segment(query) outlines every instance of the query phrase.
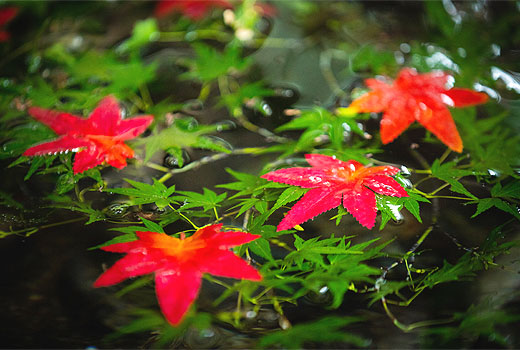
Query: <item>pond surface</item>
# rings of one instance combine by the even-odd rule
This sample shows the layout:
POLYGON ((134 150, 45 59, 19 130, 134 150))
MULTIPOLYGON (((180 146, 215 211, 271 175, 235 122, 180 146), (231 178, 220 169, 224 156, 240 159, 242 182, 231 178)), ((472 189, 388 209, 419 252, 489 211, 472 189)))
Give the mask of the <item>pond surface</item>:
MULTIPOLYGON (((272 0, 276 15, 263 17, 256 25, 258 43, 243 50, 244 57, 253 60, 251 71, 235 81, 261 81, 274 92, 243 106, 243 117, 260 129, 253 132, 217 103, 222 81, 206 87, 184 75, 190 69, 182 63, 196 56, 188 40, 154 40, 138 51, 144 63, 157 65, 157 77, 148 83, 148 92, 129 93, 123 108, 130 114, 137 114, 130 102, 136 94, 149 94, 152 100, 183 104, 182 110, 170 115, 191 117, 200 125, 220 123, 210 140, 230 150, 272 146, 274 129, 292 120, 291 112, 320 107, 330 110, 350 104, 352 91, 366 89, 362 81, 375 75, 389 75, 394 67, 409 66, 465 72, 456 81, 488 93, 498 106, 506 106, 512 116, 518 115, 520 12, 516 2, 473 1, 461 2, 366 1, 296 1, 292 4, 272 0), (480 78, 474 85, 470 72, 480 78)), ((160 315, 152 283, 119 296, 122 286, 98 289, 91 286, 100 273, 121 257, 98 250, 88 250, 114 237, 113 229, 125 222, 136 223, 142 218, 158 221, 172 210, 159 210, 156 205, 130 206, 125 197, 94 191, 83 193, 87 202, 107 217, 86 226, 83 221, 52 227, 54 223, 82 218, 81 212, 50 208, 44 197, 55 190, 57 174, 38 174, 25 181, 28 165, 9 167, 15 159, 2 155, 2 192, 23 205, 23 210, 3 199, 0 203, 0 229, 5 232, 32 227, 44 227, 30 236, 13 235, 0 239, 0 257, 3 270, 0 306, 4 311, 0 321, 3 348, 147 348, 157 346, 158 331, 125 328, 145 309, 160 315), (119 337, 113 336, 116 329, 123 330, 119 337)), ((283 315, 270 304, 256 310, 249 306, 242 308, 242 327, 236 328, 222 320, 200 330, 193 326, 159 347, 180 348, 253 348, 263 335, 328 316, 356 316, 365 321, 348 326, 348 331, 367 339, 368 348, 420 348, 424 347, 519 348, 518 321, 497 322, 505 308, 512 317, 519 317, 519 249, 514 247, 509 255, 499 256, 494 262, 503 268, 483 269, 476 280, 459 281, 426 289, 407 307, 390 306, 396 320, 408 326, 426 320, 442 320, 482 302, 490 305, 497 328, 453 339, 442 339, 443 332, 412 330, 408 333, 393 325, 380 302, 370 303, 364 292, 346 294, 340 306, 331 310, 333 296, 326 286, 283 304, 283 315)), ((70 2, 38 3, 14 2, 22 10, 7 28, 13 35, 0 70, 5 79, 18 83, 26 78, 39 85, 35 75, 55 86, 64 86, 73 92, 62 95, 61 106, 75 100, 74 88, 55 60, 63 51, 40 53, 57 42, 66 48, 65 53, 115 49, 130 36, 135 22, 152 16, 154 5, 123 1, 74 3, 70 2)), ((404 263, 394 268, 391 264, 411 249, 429 226, 434 228, 409 262, 418 270, 455 262, 466 253, 476 252, 496 226, 509 223, 503 230, 507 240, 518 239, 519 221, 511 222, 512 214, 493 208, 473 219, 475 205, 462 205, 447 198, 434 198, 428 206, 421 204, 422 224, 405 209, 380 232, 381 213, 374 229, 368 231, 347 214, 336 227, 332 211, 306 223, 299 236, 304 239, 349 235, 354 245, 381 237, 380 242, 394 240, 387 248, 388 255, 372 260, 369 264, 383 270, 388 281, 408 281, 404 263)), ((167 184, 179 190, 201 192, 203 187, 219 191, 217 185, 236 181, 225 169, 256 175, 276 157, 271 154, 252 155, 236 153, 203 163, 191 171, 175 173, 167 184)), ((414 127, 400 141, 388 144, 375 160, 420 170, 424 163, 431 164, 444 152, 439 143, 422 143, 419 149, 409 148, 410 140, 422 139, 425 131, 414 127)), ((160 179, 164 172, 144 166, 102 170, 102 176, 107 188, 128 186, 126 178, 151 183, 151 178, 160 179)), ((236 310, 236 298, 229 298, 217 306, 213 303, 226 289, 205 279, 197 302, 197 310, 215 315, 236 310)), ((488 196, 492 185, 466 177, 463 186, 480 199, 488 196)), ((189 165, 215 153, 195 147, 183 147, 182 159, 189 165)), ((317 341, 305 343, 307 348, 357 348, 347 341, 317 341)), ((359 122, 365 134, 376 135, 380 124, 375 113, 359 122)), ((161 149, 150 161, 177 169, 178 162, 161 149)), ((275 258, 286 256, 284 244, 293 245, 292 235, 278 237, 280 244, 270 247, 275 258)), ((209 21, 207 44, 221 49, 224 45, 214 33, 222 29, 209 21)), ((178 220, 167 226, 169 234, 192 229, 188 223, 178 220)), ((223 224, 242 228, 244 220, 229 214, 223 224)), ((278 137, 296 140, 302 132, 291 130, 277 133, 278 137)), ((520 129, 520 118, 507 118, 507 126, 513 130, 520 129)), ((406 178, 414 184, 423 180, 425 174, 413 173, 406 178)), ((220 23, 223 9, 214 9, 212 20, 220 23)), ((25 100, 44 101, 46 96, 30 95, 30 88, 25 100)), ((434 191, 440 183, 425 183, 423 192, 434 191)), ((275 225, 284 217, 281 211, 273 215, 270 224, 275 225)), ((301 154, 288 159, 303 167, 301 154)), ((168 21, 183 23, 187 20, 178 14, 168 21)), ((252 262, 265 262, 265 258, 252 253, 252 262)), ((208 223, 204 216, 193 216, 202 226, 208 223)), ((95 181, 85 177, 78 183, 85 186, 95 181)), ((130 287, 133 281, 126 281, 122 287, 130 287)), ((90 111, 90 100, 83 108, 90 111)))

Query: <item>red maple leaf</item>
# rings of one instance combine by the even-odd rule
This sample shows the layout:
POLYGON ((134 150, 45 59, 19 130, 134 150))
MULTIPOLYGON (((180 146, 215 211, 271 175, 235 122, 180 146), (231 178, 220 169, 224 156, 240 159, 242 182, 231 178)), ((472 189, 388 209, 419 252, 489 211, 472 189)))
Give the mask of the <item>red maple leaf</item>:
POLYGON ((134 158, 134 151, 122 141, 134 138, 143 133, 153 120, 153 116, 149 115, 122 120, 119 105, 114 97, 108 96, 102 100, 87 119, 67 113, 35 107, 29 108, 29 114, 39 121, 50 127, 53 131, 62 136, 55 140, 36 145, 26 150, 23 155, 29 156, 55 154, 65 152, 76 152, 73 168, 74 174, 80 173, 105 162, 112 166, 121 169, 127 165, 126 158, 134 158))
POLYGON ((16 7, 5 7, 0 9, 0 42, 2 42, 6 41, 10 38, 10 34, 6 31, 2 28, 16 16, 18 12, 18 8, 16 7))
POLYGON ((106 251, 122 253, 128 253, 99 277, 94 283, 95 287, 111 286, 129 278, 154 272, 156 292, 160 307, 167 320, 174 326, 179 324, 196 297, 200 288, 203 273, 224 277, 259 281, 263 278, 255 269, 233 253, 229 248, 247 243, 262 236, 238 231, 220 232, 223 224, 215 224, 198 229, 192 236, 185 238, 183 232, 180 239, 162 233, 152 232, 136 232, 138 240, 130 242, 114 244, 100 248, 106 251))
POLYGON ((227 8, 232 8, 232 4, 225 0, 160 0, 157 4, 155 10, 155 17, 164 17, 174 12, 181 12, 186 16, 193 20, 198 20, 204 17, 209 10, 214 7, 227 8))
POLYGON ((298 167, 282 169, 267 173, 261 177, 271 181, 293 185, 305 188, 311 188, 291 209, 277 227, 277 231, 289 229, 333 208, 338 207, 341 203, 351 215, 362 225, 370 229, 374 226, 377 212, 375 193, 397 197, 408 197, 407 192, 390 176, 399 173, 399 168, 391 166, 366 167, 356 161, 352 160, 345 162, 329 156, 314 154, 305 155, 307 162, 313 167, 309 168, 298 167))
POLYGON ((478 92, 463 88, 447 88, 448 82, 451 76, 445 72, 439 71, 423 74, 418 73, 414 68, 403 68, 396 79, 392 84, 380 79, 366 79, 366 85, 372 90, 353 101, 349 107, 358 112, 385 112, 381 121, 380 133, 383 144, 390 143, 406 129, 412 122, 417 121, 436 136, 451 149, 457 152, 462 152, 463 144, 449 110, 447 107, 462 107, 485 103, 489 97, 484 93, 478 92))

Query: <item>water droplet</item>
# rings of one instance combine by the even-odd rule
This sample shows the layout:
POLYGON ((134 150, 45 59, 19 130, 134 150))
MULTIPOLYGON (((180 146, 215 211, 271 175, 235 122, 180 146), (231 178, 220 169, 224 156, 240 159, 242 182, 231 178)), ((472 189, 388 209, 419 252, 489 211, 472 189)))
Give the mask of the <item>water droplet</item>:
POLYGON ((204 102, 198 99, 192 99, 185 102, 184 106, 187 110, 194 111, 201 111, 204 107, 204 102))
POLYGON ((501 176, 501 172, 493 169, 487 169, 488 174, 491 176, 497 177, 501 176))
POLYGON ((332 294, 327 286, 323 286, 325 287, 320 288, 318 292, 313 291, 309 291, 305 296, 304 299, 308 304, 315 305, 321 305, 323 306, 328 305, 332 303, 333 298, 332 294))
POLYGON ((120 218, 127 214, 128 211, 130 207, 128 204, 124 203, 114 203, 102 210, 108 216, 112 218, 120 218))
POLYGON ((265 116, 271 116, 273 112, 272 111, 272 110, 268 103, 264 103, 266 102, 262 103, 261 108, 262 111, 265 116))
POLYGON ((251 319, 256 317, 257 315, 257 313, 255 311, 251 310, 249 311, 247 311, 245 315, 247 317, 245 318, 251 319))
POLYGON ((491 50, 494 56, 496 57, 500 56, 501 52, 501 47, 499 45, 495 44, 491 44, 491 50))
POLYGON ((400 168, 401 176, 405 178, 409 178, 411 176, 411 172, 410 171, 406 166, 402 165, 400 168))
POLYGON ((394 58, 397 64, 401 65, 405 63, 405 58, 402 52, 400 51, 395 51, 394 54, 394 58))
MULTIPOLYGON (((168 154, 164 157, 163 164, 164 166, 172 169, 175 168, 180 168, 179 160, 177 156, 172 154, 168 154)), ((184 150, 182 150, 182 164, 183 166, 190 162, 191 158, 188 152, 184 150)))
POLYGON ((289 98, 294 97, 295 94, 293 90, 289 89, 282 89, 280 95, 284 97, 289 98))
POLYGON ((433 69, 441 67, 445 67, 455 72, 459 73, 460 69, 458 65, 446 55, 444 53, 440 52, 435 52, 429 57, 425 57, 425 61, 428 66, 433 69))
POLYGON ((12 81, 8 79, 2 79, 0 85, 3 87, 7 87, 11 85, 12 85, 12 81))
POLYGON ((38 69, 40 67, 41 61, 41 56, 37 55, 33 56, 31 56, 28 60, 28 72, 31 73, 35 73, 38 69))
POLYGON ((192 41, 196 40, 198 36, 197 32, 194 31, 190 31, 185 34, 185 40, 188 41, 192 41))
POLYGON ((191 326, 186 332, 184 336, 184 343, 188 348, 195 349, 209 349, 214 348, 218 345, 221 340, 221 334, 219 330, 215 327, 211 327, 200 330, 191 326))
POLYGON ((412 183, 409 179, 405 178, 401 181, 403 185, 406 188, 413 188, 413 184, 412 183))
POLYGON ((256 21, 256 25, 255 26, 257 31, 258 31, 264 34, 268 34, 270 31, 272 27, 272 21, 269 19, 265 17, 261 17, 260 19, 256 21))
POLYGON ((403 224, 404 224, 405 220, 403 216, 400 214, 399 214, 400 216, 396 219, 398 220, 392 219, 391 222, 393 226, 399 226, 403 224))
POLYGON ((318 176, 311 176, 310 175, 309 180, 312 182, 316 184, 318 184, 322 182, 322 178, 318 176))
POLYGON ((216 129, 219 133, 220 132, 227 130, 232 130, 237 128, 237 126, 235 122, 231 120, 225 120, 215 124, 216 129))
POLYGON ((83 36, 77 35, 75 36, 74 36, 70 42, 69 48, 72 50, 76 50, 80 49, 84 42, 83 36))
POLYGON ((411 49, 411 46, 407 43, 401 43, 399 47, 402 52, 405 53, 410 53, 411 49))
POLYGON ((497 67, 493 66, 491 69, 491 75, 493 80, 502 80, 504 84, 505 84, 507 89, 512 90, 518 93, 520 93, 520 79, 513 74, 514 73, 507 72, 497 67))
POLYGON ((225 148, 230 151, 233 151, 234 147, 227 141, 222 138, 216 136, 210 135, 207 136, 207 138, 211 139, 211 141, 225 148))
POLYGON ((179 127, 184 130, 193 130, 197 128, 198 126, 198 121, 194 118, 183 118, 181 119, 177 119, 175 122, 175 124, 179 127))
POLYGON ((299 100, 300 94, 297 88, 293 86, 286 86, 282 87, 278 87, 274 89, 274 96, 265 97, 269 103, 273 103, 280 106, 282 108, 287 108, 299 100))
POLYGON ((322 294, 326 293, 329 289, 327 286, 325 286, 323 287, 319 290, 320 295, 321 294, 322 294))
POLYGON ((279 319, 279 325, 282 330, 285 330, 291 328, 291 324, 290 322, 285 316, 281 315, 279 319))

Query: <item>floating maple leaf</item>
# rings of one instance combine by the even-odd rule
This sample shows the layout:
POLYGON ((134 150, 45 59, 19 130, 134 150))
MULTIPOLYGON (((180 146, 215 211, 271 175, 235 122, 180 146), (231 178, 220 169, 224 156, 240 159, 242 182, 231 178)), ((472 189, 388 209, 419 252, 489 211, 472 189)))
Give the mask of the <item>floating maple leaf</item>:
POLYGON ((6 41, 10 38, 10 34, 7 31, 3 30, 3 27, 16 16, 18 12, 18 8, 16 7, 5 7, 0 9, 0 42, 2 42, 6 41))
POLYGON ((134 157, 134 151, 122 141, 137 137, 153 122, 153 116, 148 115, 124 120, 121 116, 119 105, 114 97, 108 96, 103 99, 88 118, 86 119, 67 113, 35 107, 29 108, 29 114, 52 129, 58 134, 63 136, 55 140, 43 143, 32 147, 26 150, 23 155, 28 156, 54 154, 61 152, 78 152, 75 157, 73 168, 74 174, 80 173, 105 162, 112 166, 121 169, 127 165, 126 159, 134 157))
POLYGON ((218 276, 259 281, 263 278, 255 269, 228 249, 252 241, 262 236, 236 231, 220 232, 223 224, 217 224, 198 229, 191 237, 185 238, 183 233, 180 239, 162 233, 150 232, 136 232, 138 240, 124 243, 118 243, 100 248, 109 252, 128 253, 118 261, 95 281, 94 286, 101 287, 116 284, 128 278, 155 272, 155 282, 157 298, 161 309, 167 320, 173 325, 178 325, 196 297, 200 288, 202 275, 206 273, 218 276))
POLYGON ((308 154, 304 156, 312 168, 292 168, 282 169, 267 173, 262 178, 276 182, 299 186, 305 188, 311 188, 291 209, 277 227, 278 231, 289 229, 333 208, 337 207, 342 203, 348 212, 353 215, 360 224, 370 229, 374 226, 377 212, 375 193, 397 197, 408 197, 407 192, 390 176, 399 173, 399 168, 391 166, 366 167, 356 161, 352 160, 345 162, 329 156, 314 154, 308 154))
POLYGON ((158 17, 164 17, 174 12, 181 12, 192 20, 198 20, 204 17, 209 10, 214 7, 227 8, 232 8, 231 3, 225 0, 162 0, 157 3, 155 10, 155 15, 158 17))
POLYGON ((486 94, 462 88, 448 88, 447 85, 450 78, 449 74, 439 71, 423 74, 419 74, 415 69, 403 68, 392 85, 380 79, 366 79, 366 84, 372 90, 352 102, 350 108, 357 112, 384 112, 380 127, 381 139, 384 145, 391 142, 398 136, 413 122, 417 121, 436 136, 451 149, 457 152, 462 152, 463 144, 449 110, 446 106, 453 107, 461 107, 479 104, 486 102, 488 98, 486 94))

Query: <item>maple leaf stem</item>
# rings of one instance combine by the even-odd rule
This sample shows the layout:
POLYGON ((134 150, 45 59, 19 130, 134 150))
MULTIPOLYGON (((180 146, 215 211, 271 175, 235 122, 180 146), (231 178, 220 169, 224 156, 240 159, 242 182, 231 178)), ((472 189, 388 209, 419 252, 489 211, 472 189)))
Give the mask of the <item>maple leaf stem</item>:
POLYGON ((234 325, 237 327, 239 327, 240 323, 240 319, 241 307, 242 293, 240 289, 238 292, 237 298, 237 302, 236 309, 234 313, 234 325))
POLYGON ((235 114, 234 116, 237 120, 241 126, 250 131, 258 134, 264 137, 269 141, 272 141, 280 143, 286 143, 290 141, 288 138, 281 136, 275 134, 264 128, 262 128, 248 121, 244 115, 240 111, 240 114, 235 114))
POLYGON ((411 155, 415 158, 424 169, 429 169, 430 167, 430 165, 424 156, 420 153, 414 149, 410 148, 409 151, 411 155))
MULTIPOLYGON (((435 190, 429 193, 428 196, 433 196, 440 191, 445 188, 449 186, 450 185, 449 183, 445 183, 435 190)), ((458 181, 460 178, 455 179, 458 181)))
POLYGON ((213 209, 215 216, 216 221, 219 221, 220 220, 219 217, 218 213, 215 206, 214 208, 213 206, 213 209))
MULTIPOLYGON (((204 274, 203 277, 205 279, 211 282, 219 285, 226 288, 227 289, 231 289, 232 287, 232 286, 226 283, 219 280, 208 274, 204 274)), ((216 306, 215 304, 214 306, 216 306)))
MULTIPOLYGON (((388 306, 389 303, 401 306, 409 306, 411 302, 427 287, 419 288, 412 297, 402 302, 398 302, 387 300, 384 295, 380 299, 386 314, 391 320, 394 325, 405 332, 409 332, 417 328, 425 327, 433 325, 444 324, 454 321, 454 317, 447 319, 433 320, 421 321, 407 325, 400 322, 392 313, 388 306)), ((415 289, 408 263, 408 259, 419 247, 427 238, 434 228, 436 219, 434 223, 427 228, 415 243, 405 254, 400 261, 395 262, 387 268, 384 269, 382 274, 375 284, 375 289, 377 292, 385 279, 388 272, 399 264, 404 262, 406 266, 408 275, 412 283, 412 289, 415 289)))
POLYGON ((409 306, 425 289, 426 288, 421 288, 413 294, 409 299, 403 301, 399 301, 389 300, 391 299, 386 300, 387 303, 393 305, 405 307, 409 306))
POLYGON ((432 174, 431 170, 429 169, 412 169, 408 168, 410 171, 418 174, 432 174))
POLYGON ((146 108, 145 107, 145 111, 148 107, 153 106, 153 102, 148 88, 146 84, 143 84, 139 85, 139 90, 140 92, 146 108))
POLYGON ((198 226, 193 223, 190 219, 178 210, 174 208, 171 204, 168 204, 170 208, 174 211, 182 218, 194 227, 195 230, 198 230, 199 228, 198 226))
MULTIPOLYGON (((406 266, 407 270, 409 276, 413 287, 413 281, 409 267, 408 263, 408 259, 422 244, 433 230, 435 226, 436 220, 434 217, 433 223, 423 232, 419 238, 414 244, 402 257, 399 261, 396 261, 389 266, 383 269, 383 272, 380 277, 375 283, 374 288, 377 292, 380 288, 380 287, 385 280, 388 272, 400 264, 404 262, 406 266)), ((387 314, 393 321, 396 326, 402 329, 400 326, 404 326, 395 318, 386 305, 387 302, 384 296, 381 299, 381 300, 387 314)), ((407 301, 406 301, 404 306, 408 306, 422 291, 425 288, 422 288, 411 298, 407 301)), ((397 302, 391 302, 397 304, 397 302)))
POLYGON ((81 221, 83 221, 87 218, 82 217, 81 218, 77 218, 63 221, 55 223, 48 224, 40 226, 35 226, 14 231, 1 231, 0 229, 0 238, 3 238, 12 235, 19 235, 23 233, 25 233, 24 237, 27 237, 41 230, 58 226, 64 225, 81 221))
POLYGON ((291 252, 295 250, 293 249, 285 243, 275 238, 271 238, 270 237, 269 242, 282 248, 291 252))
POLYGON ((335 95, 339 97, 346 97, 349 95, 343 91, 338 82, 331 68, 332 56, 331 50, 330 49, 320 53, 319 62, 320 69, 322 74, 330 88, 335 95))
POLYGON ((142 99, 137 94, 133 93, 130 97, 132 101, 132 102, 138 109, 142 110, 146 110, 146 106, 142 99))
POLYGON ((469 248, 460 243, 457 239, 457 238, 452 235, 446 231, 442 229, 442 233, 452 241, 457 247, 459 249, 466 251, 466 252, 475 253, 476 248, 469 248))
POLYGON ((450 323, 456 319, 453 317, 447 319, 433 320, 422 321, 406 325, 400 322, 393 314, 390 310, 387 303, 385 298, 382 296, 381 301, 386 314, 391 319, 393 324, 404 332, 409 332, 415 329, 434 325, 438 325, 450 323))
POLYGON ((247 230, 247 228, 251 214, 251 209, 249 209, 245 211, 242 227, 245 230, 247 230))
POLYGON ((241 210, 237 209, 239 210, 236 210, 223 214, 217 219, 211 222, 211 224, 215 224, 222 220, 223 219, 230 216, 233 216, 239 212, 241 210))
POLYGON ((259 299, 261 298, 270 291, 272 290, 272 287, 267 287, 257 295, 254 297, 252 299, 255 304, 258 303, 259 299))
MULTIPOLYGON (((167 173, 172 169, 170 169, 168 168, 158 164, 150 162, 146 162, 144 165, 152 169, 160 171, 167 173)), ((163 182, 165 181, 160 181, 160 180, 158 181, 163 182)))
POLYGON ((161 171, 166 172, 158 181, 162 183, 170 179, 173 175, 186 172, 192 170, 196 169, 203 165, 217 161, 228 157, 232 155, 250 154, 254 155, 260 152, 266 148, 263 147, 251 147, 247 148, 235 149, 228 153, 219 153, 204 157, 185 166, 181 168, 177 169, 170 169, 162 166, 155 163, 149 162, 143 164, 150 168, 161 171))
POLYGON ((427 198, 436 198, 453 199, 464 200, 471 201, 475 201, 475 199, 474 198, 466 197, 448 196, 427 196, 427 198))
POLYGON ((446 149, 444 153, 443 153, 439 159, 439 164, 443 163, 449 155, 451 152, 450 148, 446 149))
POLYGON ((407 251, 402 260, 407 260, 419 247, 426 239, 428 236, 432 231, 434 227, 433 224, 426 229, 413 246, 407 251))
POLYGON ((417 189, 418 186, 422 183, 430 179, 433 179, 434 177, 430 175, 425 177, 424 177, 417 181, 413 186, 414 190, 415 190, 419 193, 424 196, 427 196, 427 194, 417 189))
MULTIPOLYGON (((223 42, 230 42, 233 38, 233 36, 225 32, 211 29, 198 29, 195 31, 197 39, 211 39, 223 42)), ((161 32, 159 37, 159 41, 163 41, 167 42, 172 41, 181 41, 186 42, 186 36, 189 32, 181 31, 176 32, 161 32)))
POLYGON ((80 190, 78 185, 77 182, 74 186, 74 190, 77 198, 79 202, 84 202, 84 190, 80 190))
MULTIPOLYGON (((241 43, 244 47, 253 48, 265 47, 284 48, 290 47, 294 49, 305 46, 302 40, 290 38, 281 38, 261 36, 241 43)), ((220 31, 208 29, 199 29, 195 31, 197 39, 209 39, 227 43, 229 43, 234 37, 233 35, 220 31)), ((192 32, 180 31, 174 32, 160 32, 160 35, 157 41, 162 42, 186 42, 186 35, 192 32)))
MULTIPOLYGON (((290 139, 283 137, 279 136, 264 128, 258 126, 250 122, 244 115, 241 108, 238 108, 233 110, 233 117, 238 121, 241 126, 250 131, 258 134, 264 137, 269 141, 272 141, 280 143, 286 143, 290 141, 290 139)), ((220 76, 217 81, 220 93, 222 97, 226 96, 231 94, 232 92, 229 87, 229 78, 226 76, 220 76)))

